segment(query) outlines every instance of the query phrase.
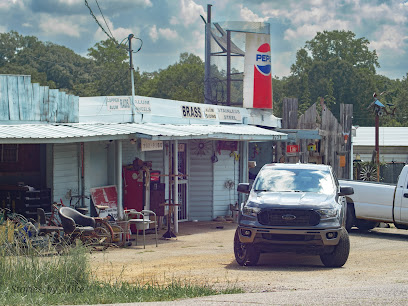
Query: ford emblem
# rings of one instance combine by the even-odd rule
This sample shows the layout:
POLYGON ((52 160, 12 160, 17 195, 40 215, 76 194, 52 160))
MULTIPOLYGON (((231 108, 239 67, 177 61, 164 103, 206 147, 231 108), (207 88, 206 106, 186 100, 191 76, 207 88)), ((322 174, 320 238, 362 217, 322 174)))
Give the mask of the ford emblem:
POLYGON ((286 215, 282 215, 282 219, 287 221, 291 221, 296 219, 296 216, 291 214, 284 214, 286 215))

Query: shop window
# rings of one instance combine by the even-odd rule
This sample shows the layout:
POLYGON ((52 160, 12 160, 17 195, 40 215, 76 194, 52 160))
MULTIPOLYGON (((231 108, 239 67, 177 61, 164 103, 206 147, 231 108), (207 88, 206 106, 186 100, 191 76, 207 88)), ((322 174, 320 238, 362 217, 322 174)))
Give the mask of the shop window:
POLYGON ((1 145, 0 146, 0 162, 5 163, 17 163, 18 161, 18 144, 3 144, 1 145))

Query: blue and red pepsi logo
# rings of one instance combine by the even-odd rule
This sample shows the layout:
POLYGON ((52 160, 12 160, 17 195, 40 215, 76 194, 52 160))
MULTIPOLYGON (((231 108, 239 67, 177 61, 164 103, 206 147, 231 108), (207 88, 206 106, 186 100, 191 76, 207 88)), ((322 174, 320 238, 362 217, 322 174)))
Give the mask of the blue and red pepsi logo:
POLYGON ((257 49, 256 58, 256 62, 255 66, 257 67, 258 71, 264 75, 269 75, 271 72, 271 57, 269 53, 270 53, 270 46, 268 43, 264 43, 257 49))

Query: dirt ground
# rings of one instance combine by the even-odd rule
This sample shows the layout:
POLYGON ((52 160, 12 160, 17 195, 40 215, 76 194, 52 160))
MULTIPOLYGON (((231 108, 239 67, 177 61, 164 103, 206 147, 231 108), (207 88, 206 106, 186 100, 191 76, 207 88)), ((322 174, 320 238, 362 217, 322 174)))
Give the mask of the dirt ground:
POLYGON ((349 258, 344 267, 335 269, 327 268, 322 265, 318 256, 309 256, 286 253, 262 254, 258 265, 254 267, 241 267, 235 262, 233 250, 233 240, 236 224, 229 222, 190 222, 180 223, 178 237, 165 240, 160 238, 166 230, 160 230, 158 247, 155 246, 154 234, 146 235, 146 248, 144 249, 139 235, 139 245, 135 246, 135 240, 130 248, 110 248, 105 252, 96 252, 91 255, 91 266, 99 278, 110 281, 123 280, 135 283, 155 282, 163 284, 173 280, 179 280, 197 284, 210 284, 217 288, 222 288, 234 286, 242 288, 248 292, 256 292, 317 289, 354 286, 367 286, 379 284, 408 284, 408 231, 391 228, 378 228, 366 233, 361 233, 354 229, 350 234, 351 250, 349 258))

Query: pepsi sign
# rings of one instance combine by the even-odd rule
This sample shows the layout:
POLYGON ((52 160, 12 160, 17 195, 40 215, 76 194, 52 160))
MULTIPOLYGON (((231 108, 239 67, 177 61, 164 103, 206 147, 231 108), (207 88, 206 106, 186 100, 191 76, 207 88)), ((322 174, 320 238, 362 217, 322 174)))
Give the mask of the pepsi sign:
POLYGON ((271 63, 270 48, 269 44, 266 43, 264 44, 258 48, 256 55, 256 66, 259 72, 263 74, 264 75, 269 75, 271 72, 271 63))
POLYGON ((271 48, 269 43, 270 39, 270 35, 264 34, 247 33, 246 36, 245 61, 244 66, 244 107, 250 108, 272 109, 272 88, 271 65, 271 48))

